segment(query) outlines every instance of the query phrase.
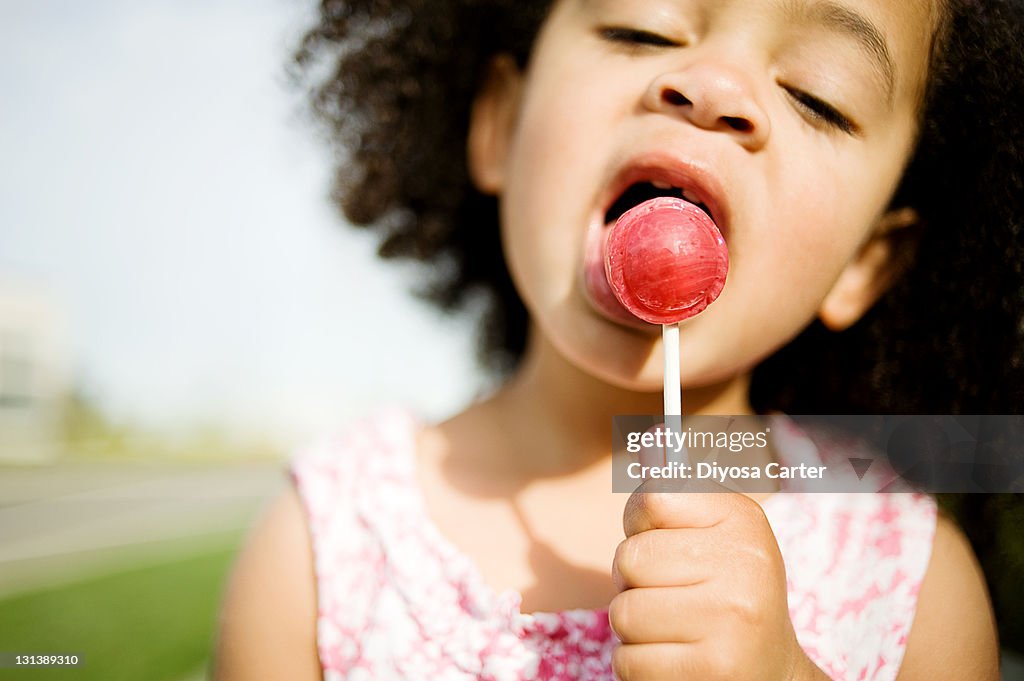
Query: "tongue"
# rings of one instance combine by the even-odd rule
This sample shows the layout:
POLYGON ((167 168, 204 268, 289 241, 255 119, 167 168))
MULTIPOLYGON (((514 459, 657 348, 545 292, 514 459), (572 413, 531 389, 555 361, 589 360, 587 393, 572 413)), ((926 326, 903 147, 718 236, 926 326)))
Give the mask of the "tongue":
POLYGON ((728 252, 724 239, 715 224, 700 208, 684 200, 671 197, 661 197, 642 202, 619 217, 609 234, 605 250, 605 271, 611 291, 626 310, 639 319, 654 324, 673 324, 697 315, 718 297, 724 286, 728 269, 728 252))

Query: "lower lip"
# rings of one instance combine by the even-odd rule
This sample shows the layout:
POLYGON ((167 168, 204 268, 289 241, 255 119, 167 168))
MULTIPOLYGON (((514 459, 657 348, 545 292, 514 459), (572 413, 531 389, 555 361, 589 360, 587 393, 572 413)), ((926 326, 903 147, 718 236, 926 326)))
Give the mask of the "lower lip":
POLYGON ((593 309, 608 320, 634 328, 648 331, 658 328, 631 314, 616 298, 607 280, 605 260, 605 247, 612 225, 594 225, 589 232, 584 252, 582 273, 583 277, 583 289, 585 297, 593 309))

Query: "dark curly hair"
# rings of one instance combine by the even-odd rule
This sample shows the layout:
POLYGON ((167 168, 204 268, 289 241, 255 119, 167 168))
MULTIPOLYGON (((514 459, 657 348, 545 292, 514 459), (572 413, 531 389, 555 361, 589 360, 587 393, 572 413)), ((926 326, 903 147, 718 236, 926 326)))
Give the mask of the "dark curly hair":
MULTIPOLYGON (((914 207, 923 220, 913 262, 906 273, 860 322, 842 333, 832 333, 817 322, 755 369, 751 399, 757 409, 802 413, 1021 413, 1024 409, 1024 243, 1020 240, 1024 210, 1024 118, 1018 110, 1024 100, 1024 17, 1021 0, 947 0, 936 36, 918 143, 892 205, 914 207)), ((525 347, 528 317, 506 269, 501 250, 496 199, 476 192, 467 175, 465 140, 472 100, 494 55, 507 52, 525 67, 535 37, 552 3, 548 0, 322 0, 319 23, 307 33, 296 55, 299 76, 310 85, 313 108, 327 127, 339 158, 333 197, 351 223, 379 230, 383 258, 412 258, 432 265, 432 279, 420 293, 447 310, 456 310, 483 293, 489 301, 481 326, 481 357, 490 368, 505 372, 515 366, 525 347)), ((1024 641, 1024 622, 1006 611, 1024 609, 1024 587, 1011 574, 1024 568, 1024 546, 1018 538, 1015 559, 999 523, 1024 521, 1020 497, 972 497, 945 499, 963 522, 988 573, 1006 641, 1024 641)))
POLYGON ((501 249, 496 198, 477 192, 469 178, 466 162, 466 138, 472 101, 495 54, 512 54, 521 67, 526 65, 533 41, 552 3, 515 0, 323 0, 320 9, 320 23, 307 33, 295 57, 299 78, 312 83, 311 100, 315 115, 326 125, 341 161, 336 168, 332 197, 350 223, 379 230, 381 238, 379 253, 383 258, 410 258, 432 264, 431 279, 416 293, 450 311, 459 309, 481 294, 489 300, 481 320, 480 360, 501 374, 513 369, 525 347, 528 315, 507 271, 501 249))

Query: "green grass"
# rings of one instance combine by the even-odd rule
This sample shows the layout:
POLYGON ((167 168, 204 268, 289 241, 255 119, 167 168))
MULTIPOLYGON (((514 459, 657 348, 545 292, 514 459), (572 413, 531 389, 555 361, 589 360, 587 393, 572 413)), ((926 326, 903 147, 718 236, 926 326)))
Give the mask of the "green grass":
POLYGON ((209 658, 223 586, 239 542, 237 536, 226 545, 185 558, 90 579, 59 588, 22 595, 0 601, 0 652, 82 653, 86 664, 81 668, 0 670, 0 679, 31 679, 127 681, 177 681, 201 668, 209 658))

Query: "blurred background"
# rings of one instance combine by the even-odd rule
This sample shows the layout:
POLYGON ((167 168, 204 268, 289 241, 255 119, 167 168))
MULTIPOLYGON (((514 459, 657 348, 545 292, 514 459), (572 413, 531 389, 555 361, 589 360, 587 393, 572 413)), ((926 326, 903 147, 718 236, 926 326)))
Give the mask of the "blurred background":
MULTIPOLYGON (((233 557, 259 509, 285 485, 285 462, 291 449, 382 404, 406 404, 430 418, 444 417, 484 388, 474 371, 471 320, 443 317, 414 300, 416 266, 380 265, 368 235, 342 228, 327 201, 330 160, 286 74, 291 51, 311 19, 315 3, 280 0, 94 0, 78 3, 38 0, 31 3, 0 2, 0 145, 4 158, 0 183, 0 652, 81 653, 88 660, 84 668, 0 672, 0 678, 190 681, 204 678, 221 590, 233 557)), ((1024 678, 1019 663, 1008 658, 1006 679, 1024 678)), ((1020 534, 1019 517, 1005 531, 1020 534)))
POLYGON ((286 74, 291 51, 311 19, 315 3, 280 0, 92 0, 86 4, 42 0, 30 3, 0 2, 0 147, 3 151, 0 185, 0 651, 83 653, 88 663, 80 670, 0 671, 0 678, 179 680, 203 678, 224 577, 248 527, 261 507, 285 484, 284 463, 291 449, 382 404, 410 404, 432 419, 449 413, 480 389, 474 377, 471 320, 444 318, 413 299, 416 268, 384 267, 373 256, 373 240, 340 224, 327 200, 330 160, 286 74))

